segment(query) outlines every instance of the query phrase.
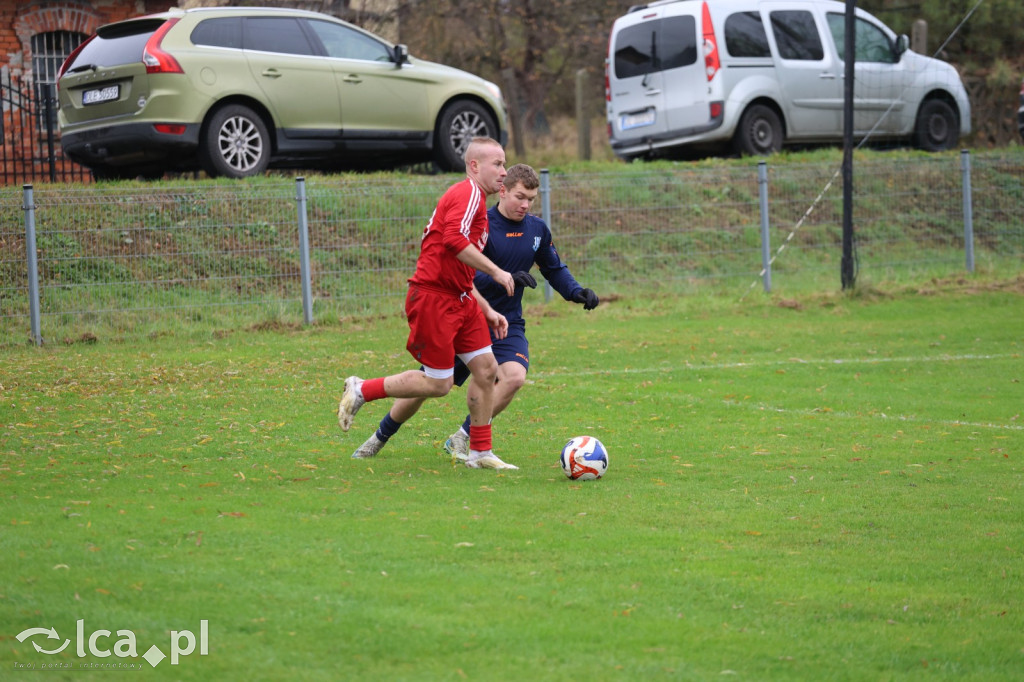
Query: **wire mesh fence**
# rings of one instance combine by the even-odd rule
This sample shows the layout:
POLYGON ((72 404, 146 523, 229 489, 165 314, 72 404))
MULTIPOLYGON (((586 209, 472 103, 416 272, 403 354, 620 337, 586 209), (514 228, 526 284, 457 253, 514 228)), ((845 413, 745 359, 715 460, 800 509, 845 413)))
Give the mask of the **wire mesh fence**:
MULTIPOLYGON (((42 339, 50 342, 271 324, 303 321, 300 210, 308 227, 312 319, 400 313, 408 277, 414 269, 421 234, 441 193, 456 176, 319 176, 304 182, 305 202, 298 201, 296 181, 266 178, 251 182, 140 186, 99 184, 85 188, 34 187, 28 207, 24 190, 0 190, 5 209, 0 227, 0 344, 21 343, 30 337, 30 292, 26 247, 26 214, 34 216, 42 339)), ((759 281, 765 250, 777 255, 771 267, 773 291, 838 290, 842 216, 841 183, 834 163, 769 163, 766 184, 759 184, 757 166, 630 165, 609 173, 551 173, 548 217, 559 251, 578 279, 607 297, 685 292, 710 287, 740 296, 759 281), (768 193, 767 217, 760 209, 760 191, 768 193), (762 220, 767 220, 769 245, 763 242, 762 220)), ((855 231, 859 276, 873 281, 964 273, 970 266, 964 254, 973 245, 980 267, 1006 273, 1018 273, 1024 252, 1024 153, 1011 150, 972 156, 969 196, 965 196, 964 160, 960 155, 878 156, 855 164, 855 231), (965 210, 973 219, 973 238, 965 244, 965 210)))

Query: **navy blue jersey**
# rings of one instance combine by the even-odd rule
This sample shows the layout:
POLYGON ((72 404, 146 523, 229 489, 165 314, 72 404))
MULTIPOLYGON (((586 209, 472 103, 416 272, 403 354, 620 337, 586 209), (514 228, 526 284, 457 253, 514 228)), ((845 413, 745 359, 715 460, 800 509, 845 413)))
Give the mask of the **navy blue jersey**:
MULTIPOLYGON (((512 221, 502 215, 496 205, 487 211, 489 238, 483 253, 499 267, 508 272, 529 271, 535 263, 542 275, 563 298, 571 301, 574 295, 583 288, 574 278, 559 256, 552 242, 551 231, 541 218, 528 213, 521 222, 512 221)), ((523 325, 522 308, 523 287, 517 287, 514 296, 509 297, 504 288, 495 282, 490 276, 477 271, 474 278, 474 285, 495 310, 505 316, 509 324, 523 325)))

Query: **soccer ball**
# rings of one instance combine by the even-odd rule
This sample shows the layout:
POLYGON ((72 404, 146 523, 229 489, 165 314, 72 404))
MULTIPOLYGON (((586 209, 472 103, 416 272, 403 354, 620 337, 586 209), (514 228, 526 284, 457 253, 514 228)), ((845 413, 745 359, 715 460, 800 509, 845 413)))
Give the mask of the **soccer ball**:
POLYGON ((591 436, 577 436, 568 441, 561 451, 560 464, 566 476, 573 480, 593 480, 601 478, 607 470, 609 463, 609 456, 606 448, 599 440, 591 436))

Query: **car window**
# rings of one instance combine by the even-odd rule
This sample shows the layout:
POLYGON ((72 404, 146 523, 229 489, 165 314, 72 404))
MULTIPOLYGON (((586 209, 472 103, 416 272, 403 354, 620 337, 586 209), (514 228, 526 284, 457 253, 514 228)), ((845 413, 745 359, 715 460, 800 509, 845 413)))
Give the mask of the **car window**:
POLYGON ((392 55, 387 45, 353 29, 326 21, 312 20, 307 23, 320 39, 329 57, 375 61, 392 61, 392 55))
POLYGON ((244 24, 244 49, 251 50, 300 55, 313 55, 317 53, 310 43, 297 19, 289 17, 246 17, 244 24))
POLYGON ((645 74, 653 70, 653 62, 655 51, 656 22, 646 22, 624 28, 617 35, 614 56, 614 72, 618 78, 623 79, 645 74))
POLYGON ((240 49, 242 45, 242 17, 229 17, 227 18, 215 18, 202 21, 194 28, 190 37, 193 44, 198 45, 240 49))
POLYGON ((144 48, 148 40, 164 22, 161 20, 156 22, 131 22, 114 30, 103 30, 92 40, 87 42, 72 64, 68 68, 73 71, 77 66, 90 65, 101 67, 109 67, 141 62, 144 48))
MULTIPOLYGON (((896 63, 897 59, 893 46, 887 34, 875 25, 858 17, 855 24, 855 62, 896 63)), ((828 13, 827 19, 837 52, 842 58, 845 54, 845 16, 837 13, 828 13)))
POLYGON ((797 60, 819 61, 824 58, 823 46, 812 14, 807 11, 775 11, 770 13, 771 24, 780 57, 784 59, 797 60))
POLYGON ((726 47, 729 54, 735 57, 771 57, 770 50, 760 12, 753 11, 734 13, 727 18, 725 24, 725 33, 726 47))
POLYGON ((657 71, 685 66, 694 63, 697 58, 696 28, 695 20, 692 16, 671 17, 664 20, 646 22, 625 28, 617 34, 614 58, 614 70, 617 78, 629 78, 657 71))
POLYGON ((658 38, 658 46, 659 68, 665 70, 685 66, 695 63, 697 59, 696 27, 695 18, 691 16, 670 17, 661 22, 658 38))

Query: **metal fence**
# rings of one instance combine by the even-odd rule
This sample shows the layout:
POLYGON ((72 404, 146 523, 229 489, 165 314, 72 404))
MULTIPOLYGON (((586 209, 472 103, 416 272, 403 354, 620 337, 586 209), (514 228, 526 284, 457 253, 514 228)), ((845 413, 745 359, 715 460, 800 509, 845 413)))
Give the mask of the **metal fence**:
MULTIPOLYGON (((456 176, 320 176, 306 180, 262 179, 177 186, 98 185, 72 189, 53 185, 0 191, 5 210, 0 228, 0 344, 120 337, 279 323, 293 324, 375 314, 400 314, 407 278, 414 270, 420 235, 441 193, 456 176)), ((607 298, 687 292, 707 288, 743 295, 769 288, 778 293, 839 289, 841 230, 841 183, 834 163, 774 164, 745 166, 625 166, 618 172, 546 174, 537 207, 553 229, 559 251, 578 279, 607 298)), ((1018 273, 1024 256, 1024 152, 1018 149, 995 153, 875 157, 855 164, 855 226, 859 283, 948 276, 982 268, 1000 273, 1018 273)), ((539 289, 527 301, 541 303, 545 293, 539 289)))
POLYGON ((57 126, 55 86, 47 83, 25 84, 14 78, 7 68, 0 70, 0 186, 29 182, 46 182, 68 181, 91 182, 92 176, 88 169, 64 157, 57 126))

